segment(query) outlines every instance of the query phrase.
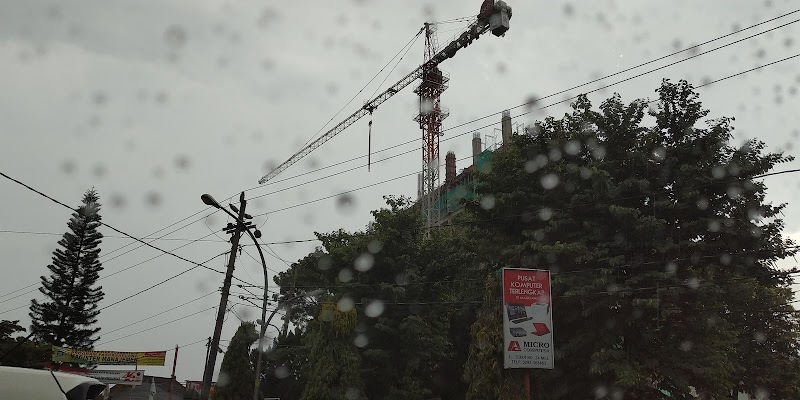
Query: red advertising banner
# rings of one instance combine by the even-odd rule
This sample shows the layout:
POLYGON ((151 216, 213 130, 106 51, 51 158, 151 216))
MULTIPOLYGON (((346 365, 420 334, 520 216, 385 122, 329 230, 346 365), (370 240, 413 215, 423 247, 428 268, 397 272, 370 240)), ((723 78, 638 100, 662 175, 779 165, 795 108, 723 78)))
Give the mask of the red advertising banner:
POLYGON ((535 270, 511 268, 503 268, 503 319, 504 341, 504 368, 521 368, 552 369, 554 361, 552 307, 550 280, 550 273, 546 270, 535 270))

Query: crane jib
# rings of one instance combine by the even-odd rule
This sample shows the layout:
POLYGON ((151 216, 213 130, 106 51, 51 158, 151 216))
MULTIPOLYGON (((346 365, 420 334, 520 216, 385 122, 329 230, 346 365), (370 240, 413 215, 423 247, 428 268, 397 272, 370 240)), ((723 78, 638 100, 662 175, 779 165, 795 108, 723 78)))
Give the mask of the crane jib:
POLYGON ((429 60, 421 65, 345 119, 314 141, 296 152, 288 159, 259 180, 259 184, 263 184, 281 173, 366 115, 371 113, 384 102, 419 78, 423 77, 423 72, 432 69, 445 60, 452 58, 459 50, 468 46, 486 32, 490 31, 496 36, 503 36, 508 29, 511 16, 511 7, 501 0, 495 3, 491 15, 482 8, 479 17, 460 36, 449 43, 429 60))

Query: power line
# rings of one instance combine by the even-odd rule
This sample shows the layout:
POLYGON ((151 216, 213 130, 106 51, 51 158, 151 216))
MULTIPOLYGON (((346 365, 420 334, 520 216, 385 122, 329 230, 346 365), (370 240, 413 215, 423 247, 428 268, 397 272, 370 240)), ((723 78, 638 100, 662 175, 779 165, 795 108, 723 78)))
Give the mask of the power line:
MULTIPOLYGON (((664 59, 678 54, 696 49, 702 46, 762 25, 795 13, 800 12, 800 10, 796 10, 727 34, 661 57, 591 81, 536 99, 536 102, 568 92, 572 90, 598 82, 664 59)), ((244 191, 250 191, 265 186, 275 184, 343 164, 367 157, 366 155, 362 155, 347 160, 281 179, 269 182, 264 185, 255 186, 244 191)), ((500 115, 503 111, 498 111, 442 130, 442 132, 448 131, 486 119, 495 116, 500 115)), ((377 153, 417 142, 415 140, 411 140, 376 151, 377 153)), ((538 109, 539 110, 575 99, 577 96, 572 97, 538 109)), ((464 133, 456 137, 495 125, 497 124, 490 124, 464 133)), ((530 101, 507 109, 510 110, 526 106, 532 105, 530 101)), ((604 89, 625 81, 620 81, 586 93, 588 93, 604 89)), ((718 48, 699 54, 694 55, 691 57, 678 62, 682 62, 687 60, 718 49, 718 48)), ((789 25, 786 24, 772 29, 777 29, 789 25)), ((442 140, 445 141, 455 138, 454 137, 449 137, 442 140)), ((401 154, 406 154, 416 151, 415 149, 401 154)), ((647 72, 648 73, 656 71, 665 67, 647 72)), ((741 41, 751 38, 753 36, 739 40, 741 41)), ((797 20, 789 23, 789 24, 797 22, 797 20)), ((732 76, 721 79, 727 79, 734 76, 732 76)), ((676 64, 672 62, 669 66, 676 64)))
MULTIPOLYGON (((62 236, 63 236, 63 233, 34 231, 14 230, 0 230, 0 233, 10 234, 33 235, 62 236)), ((177 238, 169 238, 147 237, 143 237, 140 239, 147 240, 178 241, 205 242, 229 242, 225 240, 203 239, 177 238)), ((130 239, 129 237, 116 235, 103 235, 103 239, 109 238, 130 239)))
POLYGON ((100 343, 96 344, 99 346, 114 342, 119 340, 133 336, 155 329, 177 322, 208 311, 217 308, 215 307, 211 307, 206 309, 172 320, 162 324, 152 327, 130 334, 100 343))
MULTIPOLYGON (((602 77, 570 88, 538 99, 538 100, 542 100, 551 97, 597 82, 629 71, 670 57, 678 54, 698 48, 702 46, 745 31, 756 27, 776 20, 798 12, 799 10, 793 11, 750 26, 746 27, 722 36, 712 39, 691 47, 675 52, 669 54, 658 58, 635 66, 618 72, 613 74, 602 77)), ((759 35, 785 26, 798 21, 794 21, 769 30, 740 40, 717 48, 712 50, 695 55, 683 60, 668 65, 666 66, 670 66, 683 61, 717 50, 721 48, 759 35)), ((448 128, 443 130, 443 132, 447 131, 469 124, 500 114, 500 112, 496 112, 474 120, 458 125, 448 128)), ((204 211, 199 211, 179 221, 159 230, 153 233, 161 231, 175 225, 203 212, 204 211)), ((328 166, 312 171, 306 173, 312 173, 320 170, 351 161, 365 157, 366 156, 361 156, 349 160, 328 166)), ((591 91, 601 90, 622 82, 635 78, 633 77, 613 84, 605 86, 601 88, 591 91)), ((416 141, 411 141, 403 143, 390 147, 391 148, 398 147, 407 144, 415 142, 416 141)), ((531 104, 529 103, 525 103, 512 107, 511 109, 517 108, 531 104)), ((462 18, 458 18, 453 20, 443 21, 444 22, 456 22, 462 18)), ((305 173, 288 178, 289 179, 301 176, 307 174, 305 173)), ((277 183, 287 179, 283 179, 278 181, 270 182, 270 184, 277 183)), ((261 186, 257 186, 246 190, 245 191, 253 190, 261 186)), ((563 103, 564 101, 552 104, 553 105, 563 103)), ((396 56, 386 64, 388 65, 396 56)), ((379 72, 373 79, 378 76, 381 73, 379 72)), ((665 68, 666 67, 662 67, 655 70, 665 68)), ((656 70, 646 72, 648 73, 655 71, 656 70)), ((637 77, 643 75, 642 74, 635 76, 637 77)), ((564 100, 567 101, 572 99, 572 98, 564 100)), ((380 150, 384 151, 390 148, 380 150)), ((398 53, 402 52, 402 48, 398 53)), ((123 246, 123 248, 128 246, 129 245, 123 246)), ((282 244, 280 243, 274 243, 277 244, 282 244)), ((136 247, 141 248, 142 246, 136 247)))
MULTIPOLYGON (((669 57, 677 54, 697 48, 701 46, 721 39, 735 34, 778 19, 797 12, 800 10, 796 10, 771 19, 736 31, 722 36, 682 50, 677 52, 672 53, 667 55, 627 69, 586 83, 544 97, 542 99, 558 95, 583 86, 600 81, 600 80, 615 76, 623 73, 640 67, 669 57)), ((796 20, 770 29, 766 31, 755 34, 738 40, 718 47, 707 51, 696 54, 686 58, 666 65, 626 79, 598 88, 586 93, 590 93, 595 91, 602 90, 620 83, 637 78, 642 76, 668 67, 709 53, 729 46, 752 38, 786 26, 800 21, 800 20, 796 20)), ((793 58, 797 57, 799 55, 795 55, 769 64, 764 65, 723 78, 716 80, 700 86, 700 87, 704 86, 737 76, 741 75, 745 73, 784 61, 793 58)), ((139 242, 143 244, 133 250, 146 246, 151 247, 164 252, 167 253, 167 252, 154 246, 149 243, 143 241, 142 239, 136 238, 132 236, 107 225, 108 224, 102 224, 113 230, 139 242)), ((450 130, 493 116, 500 114, 498 113, 494 113, 453 127, 451 127, 443 130, 443 132, 450 130)), ((160 231, 166 229, 194 216, 203 212, 204 211, 199 211, 179 221, 159 230, 160 231)), ((574 97, 563 100, 559 102, 554 103, 544 107, 540 108, 540 110, 548 107, 568 101, 573 99, 578 96, 574 96, 574 97)), ((50 199, 53 201, 70 209, 74 211, 72 208, 51 198, 50 199)), ((525 103, 518 105, 511 108, 510 109, 518 108, 529 104, 531 103, 525 103)), ((409 141, 393 147, 395 147, 415 142, 415 141, 409 141)), ((163 237, 168 235, 176 231, 176 230, 154 240, 162 239, 163 237)), ((295 206, 277 210, 278 211, 282 211, 289 208, 294 208, 295 206)), ((516 117, 528 114, 531 111, 524 113, 514 117, 516 117)), ((374 186, 374 185, 367 186, 357 189, 358 190, 369 187, 374 186)), ((14 180, 5 174, 2 175, 9 179, 14 180)), ((37 191, 36 192, 46 197, 50 198, 49 197, 37 191)), ((120 248, 107 254, 112 254, 113 252, 122 249, 120 248)), ((419 33, 418 33, 412 41, 418 37, 419 33)), ((18 181, 13 180, 25 186, 27 186, 18 181)), ((25 288, 27 288, 37 284, 32 284, 25 288)), ((396 179, 386 181, 381 183, 385 183, 396 179)), ((444 140, 447 140, 458 136, 448 138, 444 140)), ((363 156, 355 158, 356 159, 363 158, 363 156)), ((402 177, 406 177, 412 175, 410 174, 402 177)), ((392 60, 397 57, 396 56, 392 58, 392 60)), ((121 247, 123 248, 128 245, 121 247)), ((488 126, 495 125, 492 124, 488 126)), ((457 136, 464 135, 462 134, 457 136)), ((29 189, 36 191, 30 188, 29 189)), ((466 132, 465 134, 470 132, 466 132)), ((183 227, 178 229, 182 229, 183 227)))
POLYGON ((216 290, 205 295, 201 296, 189 301, 169 309, 163 311, 145 318, 129 324, 103 333, 105 334, 112 333, 143 322, 179 308, 197 301, 216 293, 216 290))

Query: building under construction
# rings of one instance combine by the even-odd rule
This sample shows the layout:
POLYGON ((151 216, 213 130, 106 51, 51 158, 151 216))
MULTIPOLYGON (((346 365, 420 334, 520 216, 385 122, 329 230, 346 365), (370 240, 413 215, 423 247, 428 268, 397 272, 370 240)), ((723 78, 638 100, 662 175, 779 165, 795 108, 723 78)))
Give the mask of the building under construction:
MULTIPOLYGON (((440 216, 435 225, 443 225, 450 221, 463 210, 463 200, 474 200, 476 196, 475 192, 476 184, 475 177, 476 171, 485 172, 489 170, 494 152, 502 149, 503 145, 509 142, 513 129, 510 113, 508 110, 502 113, 501 126, 502 142, 498 145, 485 146, 479 133, 475 133, 472 139, 472 164, 457 173, 457 160, 455 152, 448 152, 445 158, 445 183, 436 189, 434 207, 436 207, 436 214, 440 216)), ((419 191, 420 198, 423 194, 421 187, 419 191)))

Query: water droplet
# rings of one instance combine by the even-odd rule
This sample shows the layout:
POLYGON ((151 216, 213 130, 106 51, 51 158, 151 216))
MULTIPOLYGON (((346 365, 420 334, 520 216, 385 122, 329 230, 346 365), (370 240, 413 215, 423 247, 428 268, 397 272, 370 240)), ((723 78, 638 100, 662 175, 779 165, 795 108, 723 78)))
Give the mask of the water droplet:
MULTIPOLYGON (((346 392, 345 393, 345 397, 349 400, 357 400, 359 397, 359 390, 356 388, 348 388, 346 392)), ((365 342, 362 346, 358 346, 358 347, 362 347, 367 346, 365 342)))
POLYGON ((343 269, 339 271, 338 277, 337 277, 340 282, 346 283, 352 280, 353 276, 353 272, 349 269, 343 269))
POLYGON ((161 196, 159 193, 152 191, 148 193, 147 194, 145 198, 147 205, 154 207, 156 207, 160 206, 162 201, 161 196))
POLYGON ((504 74, 507 72, 508 68, 507 64, 502 62, 498 62, 496 67, 498 75, 499 74, 504 74))
POLYGON ((185 155, 178 155, 175 160, 175 164, 178 169, 185 170, 189 168, 191 163, 189 157, 185 155))
POLYGON ((665 271, 670 274, 674 274, 677 272, 678 268, 678 267, 677 263, 673 262, 669 262, 666 266, 665 271))
POLYGON ((352 311, 355 305, 353 299, 349 297, 342 297, 337 303, 337 309, 342 312, 345 313, 352 311))
POLYGON ((220 371, 216 382, 215 385, 221 387, 225 386, 231 382, 231 379, 227 373, 223 371, 220 371))
POLYGON ((72 160, 66 160, 62 162, 61 166, 62 172, 66 173, 67 174, 71 174, 76 171, 77 167, 77 164, 72 160))
POLYGON ((553 211, 549 208, 544 207, 546 208, 542 208, 539 212, 539 218, 543 221, 547 221, 551 219, 553 215, 553 211))
POLYGON ((407 274, 401 272, 396 275, 395 280, 397 285, 403 286, 408 284, 409 280, 407 274))
POLYGON ((562 156, 562 154, 560 150, 556 148, 552 148, 554 149, 551 149, 548 155, 548 157, 551 161, 555 162, 561 160, 562 156))
POLYGON ((691 278, 687 281, 687 287, 689 287, 691 289, 696 289, 700 286, 700 282, 698 278, 693 278, 695 277, 691 278))
POLYGON ((714 178, 719 179, 725 177, 726 173, 725 168, 722 166, 718 165, 712 168, 712 174, 714 178))
POLYGON ((570 3, 565 3, 563 8, 564 14, 570 17, 574 15, 574 8, 572 4, 570 3))
POLYGON ((159 91, 156 95, 156 99, 157 103, 162 104, 162 105, 167 103, 169 99, 169 98, 168 94, 164 91, 159 91))
POLYGON ((284 379, 290 376, 290 370, 286 365, 282 365, 276 368, 274 373, 276 378, 280 379, 284 379))
POLYGON ((576 140, 571 140, 566 143, 564 147, 564 151, 568 154, 573 156, 578 154, 580 152, 581 146, 580 142, 576 140))
POLYGON ((580 174, 581 178, 585 180, 590 178, 592 175, 592 170, 588 168, 582 167, 580 170, 580 174))
POLYGON ((685 352, 691 351, 693 347, 693 342, 689 340, 686 340, 682 342, 680 346, 680 349, 685 352))
POLYGON ((731 255, 727 254, 724 254, 720 256, 720 262, 724 265, 730 265, 732 259, 731 255))
POLYGON ((554 173, 549 173, 541 178, 540 182, 543 188, 547 190, 549 190, 555 188, 559 183, 559 177, 554 173))
POLYGON ((106 94, 104 92, 98 91, 93 96, 93 103, 97 106, 102 106, 106 104, 108 99, 106 94))
POLYGON ((110 196, 110 202, 112 207, 117 208, 123 208, 125 205, 125 200, 123 196, 117 193, 115 193, 110 196))
POLYGON ((93 168, 93 174, 99 178, 100 178, 106 175, 107 171, 105 166, 101 164, 97 165, 93 168))
POLYGON ((319 269, 324 271, 330 269, 332 265, 332 260, 330 256, 326 255, 321 255, 318 260, 317 265, 319 269))
POLYGON ((352 194, 348 193, 340 195, 336 197, 336 204, 338 211, 344 214, 350 214, 354 212, 356 207, 356 203, 355 198, 352 194))
POLYGON ((766 341, 767 337, 767 336, 764 332, 760 331, 756 331, 755 333, 754 331, 754 339, 759 343, 763 343, 766 341))
POLYGON ((712 220, 708 222, 708 230, 711 232, 719 232, 721 225, 719 221, 715 220, 712 220))
POLYGON ((380 300, 373 300, 367 305, 365 309, 365 313, 368 317, 372 318, 376 318, 384 313, 385 306, 384 302, 380 300))
POLYGON ((601 399, 607 396, 608 392, 607 388, 606 387, 601 385, 602 386, 597 386, 594 391, 595 397, 597 399, 601 399))
POLYGON ((602 160, 606 155, 606 151, 605 147, 599 145, 593 149, 592 150, 592 156, 597 160, 602 160))
POLYGON ((538 103, 540 101, 538 96, 532 95, 530 96, 529 96, 525 102, 525 106, 527 110, 527 111, 531 111, 538 103))
POLYGON ((659 162, 664 160, 666 156, 666 150, 663 146, 659 146, 652 151, 652 155, 654 160, 659 162))
POLYGON ((699 210, 705 210, 708 208, 709 204, 708 200, 704 198, 699 198, 696 203, 699 210))
POLYGON ((369 270, 373 267, 375 261, 374 256, 370 253, 363 253, 356 259, 354 263, 354 267, 357 271, 361 272, 365 272, 369 270))
POLYGON ((370 253, 375 254, 379 253, 382 249, 383 248, 383 244, 384 243, 379 240, 375 239, 368 244, 367 248, 370 253))
POLYGON ((737 199, 742 193, 742 189, 738 186, 732 185, 728 187, 727 194, 731 199, 737 199))
POLYGON ((180 25, 174 25, 167 28, 164 34, 164 39, 168 46, 174 49, 180 48, 184 46, 187 40, 187 35, 185 30, 180 25))
POLYGON ((481 206, 484 210, 489 210, 493 209, 496 203, 496 198, 492 195, 486 195, 481 198, 480 204, 481 206))

